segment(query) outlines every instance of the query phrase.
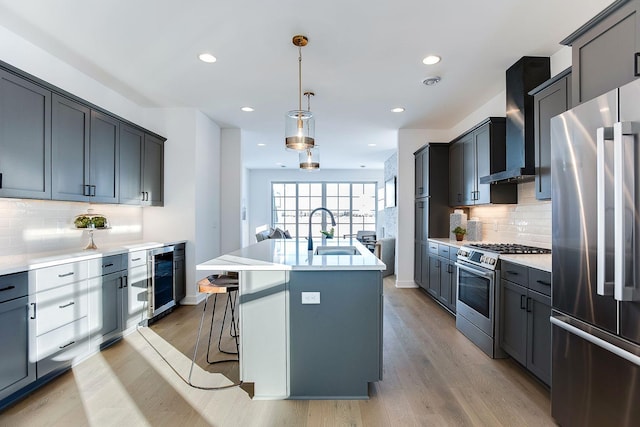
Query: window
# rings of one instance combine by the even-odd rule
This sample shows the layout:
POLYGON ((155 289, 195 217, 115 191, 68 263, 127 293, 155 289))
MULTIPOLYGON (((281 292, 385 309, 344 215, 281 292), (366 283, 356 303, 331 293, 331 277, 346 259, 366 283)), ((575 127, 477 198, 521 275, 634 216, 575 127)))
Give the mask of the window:
MULTIPOLYGON (((306 182, 302 183, 280 182, 273 182, 272 187, 272 226, 288 230, 293 237, 308 235, 309 216, 313 209, 324 206, 333 213, 337 224, 333 233, 337 236, 356 234, 360 230, 376 230, 377 196, 377 184, 373 182, 306 182)), ((328 230, 332 227, 330 217, 325 212, 317 212, 312 219, 312 236, 319 236, 321 230, 328 230)))

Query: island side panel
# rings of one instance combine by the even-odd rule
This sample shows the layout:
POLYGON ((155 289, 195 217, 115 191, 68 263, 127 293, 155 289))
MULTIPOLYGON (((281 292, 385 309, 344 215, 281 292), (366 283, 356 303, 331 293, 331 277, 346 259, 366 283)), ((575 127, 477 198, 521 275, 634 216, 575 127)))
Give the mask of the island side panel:
POLYGON ((287 287, 288 271, 240 271, 240 337, 241 341, 240 352, 241 356, 240 369, 240 377, 242 381, 254 383, 254 399, 286 399, 289 395, 289 389, 287 375, 288 340, 287 287))
POLYGON ((382 362, 382 279, 380 271, 290 271, 289 292, 290 324, 290 387, 291 399, 368 399, 368 383, 381 380, 382 362), (318 296, 319 292, 319 303, 303 304, 303 298, 307 301, 318 296))

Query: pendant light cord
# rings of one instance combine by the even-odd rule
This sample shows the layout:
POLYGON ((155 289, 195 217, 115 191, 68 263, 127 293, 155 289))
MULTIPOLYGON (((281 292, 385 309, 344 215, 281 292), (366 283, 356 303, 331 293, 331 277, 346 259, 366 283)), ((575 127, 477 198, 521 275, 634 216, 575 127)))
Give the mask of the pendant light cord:
POLYGON ((299 65, 299 111, 303 110, 302 109, 302 93, 301 74, 302 76, 301 65, 302 61, 301 54, 301 48, 302 47, 298 46, 299 52, 299 59, 298 57, 299 65))

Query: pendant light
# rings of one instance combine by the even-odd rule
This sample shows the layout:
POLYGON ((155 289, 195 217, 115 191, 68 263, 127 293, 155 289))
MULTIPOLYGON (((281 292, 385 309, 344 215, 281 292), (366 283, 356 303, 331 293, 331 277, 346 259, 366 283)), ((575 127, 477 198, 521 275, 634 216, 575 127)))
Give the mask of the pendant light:
MULTIPOLYGON (((299 152, 299 163, 300 169, 307 170, 317 170, 320 168, 319 157, 319 148, 316 144, 312 147, 309 147, 304 150, 299 152)), ((310 114, 310 97, 315 95, 314 93, 309 91, 304 93, 307 98, 308 103, 307 106, 307 110, 310 114)))
POLYGON ((307 45, 308 41, 307 37, 302 35, 297 35, 292 38, 292 43, 298 47, 299 56, 298 59, 298 77, 299 101, 298 110, 292 110, 287 113, 285 119, 285 143, 287 149, 298 151, 304 151, 309 148, 313 148, 315 143, 314 135, 315 129, 315 122, 312 113, 308 110, 302 110, 302 85, 301 81, 302 75, 302 65, 301 48, 307 45))

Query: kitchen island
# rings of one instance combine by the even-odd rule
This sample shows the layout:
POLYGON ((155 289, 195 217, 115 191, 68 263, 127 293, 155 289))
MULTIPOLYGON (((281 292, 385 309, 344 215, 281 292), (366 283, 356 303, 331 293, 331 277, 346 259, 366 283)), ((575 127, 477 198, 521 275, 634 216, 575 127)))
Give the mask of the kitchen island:
POLYGON ((253 383, 254 399, 368 399, 368 383, 382 380, 382 271, 386 266, 355 239, 332 239, 325 242, 314 251, 308 251, 306 239, 269 239, 197 265, 198 270, 212 272, 234 271, 239 273, 240 331, 240 379, 245 383, 253 383))

